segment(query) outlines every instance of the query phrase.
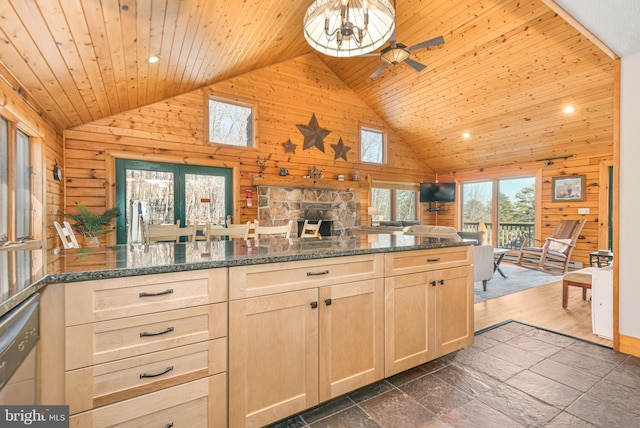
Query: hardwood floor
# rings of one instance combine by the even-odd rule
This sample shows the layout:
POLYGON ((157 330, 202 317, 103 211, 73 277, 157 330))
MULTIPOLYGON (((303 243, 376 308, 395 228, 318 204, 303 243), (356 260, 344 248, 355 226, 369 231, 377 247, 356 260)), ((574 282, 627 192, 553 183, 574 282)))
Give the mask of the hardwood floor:
POLYGON ((587 294, 587 300, 583 301, 581 297, 581 289, 574 287, 569 287, 569 302, 566 310, 562 308, 562 283, 560 276, 558 281, 548 284, 501 297, 474 304, 475 314, 475 331, 480 330, 507 320, 519 321, 534 326, 612 347, 613 342, 593 334, 591 324, 591 304, 589 300, 590 290, 587 294))

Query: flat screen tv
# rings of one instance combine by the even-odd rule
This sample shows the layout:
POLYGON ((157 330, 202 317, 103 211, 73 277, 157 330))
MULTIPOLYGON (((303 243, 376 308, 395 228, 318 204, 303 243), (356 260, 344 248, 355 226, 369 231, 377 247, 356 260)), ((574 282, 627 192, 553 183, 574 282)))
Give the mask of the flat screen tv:
POLYGON ((455 202, 456 182, 442 182, 440 183, 420 183, 420 202, 455 202))

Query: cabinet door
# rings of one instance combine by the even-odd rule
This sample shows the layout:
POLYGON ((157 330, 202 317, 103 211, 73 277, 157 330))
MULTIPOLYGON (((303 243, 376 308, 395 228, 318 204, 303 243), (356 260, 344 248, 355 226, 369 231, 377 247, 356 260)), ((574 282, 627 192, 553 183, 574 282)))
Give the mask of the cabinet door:
POLYGON ((332 286, 321 287, 319 291, 320 323, 320 401, 324 401, 351 391, 384 378, 384 310, 383 279, 376 279, 332 286))
POLYGON ((473 343, 474 336, 473 309, 474 300, 473 287, 473 267, 463 267, 434 272, 436 283, 435 292, 436 324, 436 358, 462 348, 473 343))
POLYGON ((434 311, 434 300, 431 296, 435 291, 435 283, 431 273, 424 272, 412 274, 385 278, 385 378, 426 362, 435 358, 434 311))
POLYGON ((263 426, 306 409, 318 403, 318 289, 298 291, 232 301, 229 305, 229 407, 230 427, 254 427, 263 426), (316 308, 311 307, 314 301, 316 308))

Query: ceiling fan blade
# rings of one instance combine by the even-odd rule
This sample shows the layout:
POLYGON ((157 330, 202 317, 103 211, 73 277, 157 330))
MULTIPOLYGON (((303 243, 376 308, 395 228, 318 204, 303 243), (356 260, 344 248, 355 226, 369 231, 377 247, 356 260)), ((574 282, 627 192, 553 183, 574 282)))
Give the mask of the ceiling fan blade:
POLYGON ((426 65, 424 65, 410 58, 408 58, 403 61, 406 63, 417 71, 419 72, 426 68, 426 65))
POLYGON ((387 64, 386 62, 384 63, 370 75, 370 78, 375 78, 383 71, 387 64))
POLYGON ((444 43, 444 39, 443 36, 438 36, 438 37, 419 43, 407 48, 409 50, 427 48, 427 47, 436 46, 444 43))
POLYGON ((381 52, 373 52, 371 53, 363 54, 355 56, 351 57, 353 58, 364 57, 379 57, 381 54, 381 52))

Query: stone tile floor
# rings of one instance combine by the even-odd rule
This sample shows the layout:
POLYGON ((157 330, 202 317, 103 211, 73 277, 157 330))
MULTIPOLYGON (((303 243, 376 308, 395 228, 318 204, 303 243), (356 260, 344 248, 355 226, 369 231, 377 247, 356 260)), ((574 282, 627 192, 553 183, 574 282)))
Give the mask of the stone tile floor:
POLYGON ((271 428, 300 427, 363 427, 406 428, 483 427, 491 428, 524 427, 626 427, 640 427, 640 359, 616 352, 608 348, 515 322, 507 322, 478 334, 472 346, 358 390, 276 424, 271 428))

